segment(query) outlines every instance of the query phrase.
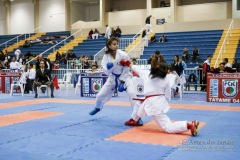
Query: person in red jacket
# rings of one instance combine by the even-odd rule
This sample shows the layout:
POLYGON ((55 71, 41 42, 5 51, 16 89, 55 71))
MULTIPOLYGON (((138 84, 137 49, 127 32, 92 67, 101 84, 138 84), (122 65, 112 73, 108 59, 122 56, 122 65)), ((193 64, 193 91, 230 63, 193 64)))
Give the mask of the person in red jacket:
POLYGON ((206 87, 207 79, 207 73, 210 72, 210 63, 212 56, 208 56, 207 59, 203 64, 203 70, 202 68, 203 75, 202 73, 203 77, 203 85, 201 87, 201 91, 205 91, 207 86, 206 87))

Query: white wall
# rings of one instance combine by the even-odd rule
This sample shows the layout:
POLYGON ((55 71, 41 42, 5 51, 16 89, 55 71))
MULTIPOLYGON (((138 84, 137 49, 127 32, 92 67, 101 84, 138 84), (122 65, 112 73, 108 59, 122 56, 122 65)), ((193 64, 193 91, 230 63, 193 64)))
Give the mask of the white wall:
POLYGON ((135 25, 144 25, 145 23, 146 14, 146 10, 144 9, 140 9, 138 10, 127 10, 123 11, 109 12, 108 15, 108 20, 105 22, 110 26, 118 26, 135 25))
MULTIPOLYGON (((237 0, 232 0, 232 17, 235 18, 240 18, 240 10, 237 10, 237 0)), ((239 3, 240 3, 240 2, 239 1, 239 3)))
POLYGON ((227 19, 228 17, 228 13, 227 8, 228 10, 227 4, 228 2, 218 2, 220 3, 216 3, 198 4, 194 5, 178 6, 177 9, 176 18, 177 22, 184 22, 197 21, 216 20, 227 19))
POLYGON ((7 33, 6 28, 6 8, 4 7, 4 3, 2 2, 0 2, 0 35, 3 35, 7 34, 6 31, 7 33))
MULTIPOLYGON (((230 24, 232 19, 227 19, 223 20, 219 20, 203 21, 184 22, 168 23, 164 24, 164 30, 161 32, 178 32, 191 31, 208 30, 217 30, 228 29, 228 28, 230 24)), ((237 20, 236 23, 238 22, 237 20)), ((235 25, 235 22, 234 23, 235 25)))
MULTIPOLYGON (((171 8, 169 7, 166 7, 162 8, 153 8, 151 12, 152 15, 151 22, 153 29, 154 32, 161 32, 163 30, 164 26, 165 25, 156 25, 156 19, 165 19, 167 23, 168 23, 172 22, 171 17, 172 19, 171 12, 171 8)), ((145 19, 142 20, 145 22, 145 19)))
POLYGON ((86 7, 85 10, 85 14, 86 16, 85 21, 92 21, 96 20, 99 21, 100 19, 100 9, 99 7, 101 6, 97 5, 90 5, 86 7))
POLYGON ((65 9, 65 0, 40 0, 39 3, 39 25, 43 27, 39 30, 41 31, 48 32, 61 31, 65 31, 65 9))
POLYGON ((11 8, 10 19, 11 26, 10 33, 13 34, 27 33, 31 32, 34 28, 34 6, 32 2, 32 0, 19 0, 11 2, 11 8))
POLYGON ((84 5, 79 3, 75 1, 72 1, 70 8, 71 18, 71 22, 70 20, 71 24, 72 24, 80 20, 83 20, 81 21, 85 20, 85 16, 86 18, 85 13, 86 15, 85 11, 85 7, 84 5))

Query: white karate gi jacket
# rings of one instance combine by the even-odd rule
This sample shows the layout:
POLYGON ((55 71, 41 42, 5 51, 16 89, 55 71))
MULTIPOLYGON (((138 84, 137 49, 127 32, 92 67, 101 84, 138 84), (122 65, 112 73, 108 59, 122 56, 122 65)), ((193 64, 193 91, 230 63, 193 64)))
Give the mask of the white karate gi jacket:
POLYGON ((165 95, 151 97, 146 99, 145 101, 139 104, 138 115, 138 116, 142 117, 147 116, 158 115, 156 114, 166 113, 170 108, 167 101, 171 97, 171 93, 170 84, 167 78, 157 78, 151 79, 150 72, 149 70, 143 70, 136 66, 132 66, 132 70, 136 72, 142 79, 144 83, 144 95, 146 96, 158 94, 163 94, 165 95))

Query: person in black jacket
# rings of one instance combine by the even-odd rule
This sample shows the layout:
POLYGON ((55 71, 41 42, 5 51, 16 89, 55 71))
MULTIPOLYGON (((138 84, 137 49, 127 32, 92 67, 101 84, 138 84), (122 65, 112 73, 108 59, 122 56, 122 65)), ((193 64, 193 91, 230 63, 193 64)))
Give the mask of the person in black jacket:
POLYGON ((215 73, 232 73, 237 72, 235 70, 230 67, 227 67, 225 62, 221 62, 220 65, 220 67, 213 70, 212 72, 215 73))
POLYGON ((152 16, 151 15, 147 17, 145 21, 146 26, 147 27, 145 28, 150 30, 150 32, 154 32, 152 31, 152 27, 150 21, 150 20, 152 16))
POLYGON ((121 30, 118 25, 117 28, 115 31, 116 33, 115 32, 116 37, 119 37, 117 38, 121 37, 121 33, 123 32, 121 30))
POLYGON ((174 62, 170 65, 173 66, 175 71, 176 71, 179 76, 180 76, 183 71, 183 67, 181 62, 179 62, 179 56, 177 55, 174 56, 174 62))
POLYGON ((54 88, 52 79, 50 70, 46 69, 45 67, 45 63, 44 61, 40 61, 40 67, 36 72, 36 76, 34 81, 34 85, 35 97, 33 98, 37 98, 38 97, 37 88, 38 87, 42 85, 46 85, 50 87, 51 91, 51 98, 54 98, 53 92, 54 88))
POLYGON ((232 68, 233 68, 237 71, 235 72, 240 72, 240 63, 237 62, 237 59, 234 59, 232 64, 232 68))
POLYGON ((196 63, 198 64, 199 56, 199 51, 196 46, 195 48, 194 46, 194 48, 191 58, 191 62, 190 62, 192 65, 193 59, 196 59, 196 63))

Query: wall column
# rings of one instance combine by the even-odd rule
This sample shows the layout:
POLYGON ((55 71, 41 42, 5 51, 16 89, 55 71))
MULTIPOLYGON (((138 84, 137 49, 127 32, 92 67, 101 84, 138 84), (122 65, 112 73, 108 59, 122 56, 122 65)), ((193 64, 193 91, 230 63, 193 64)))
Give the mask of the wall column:
POLYGON ((70 0, 65 0, 65 29, 66 31, 70 31, 71 30, 70 17, 70 4, 71 4, 70 0))
POLYGON ((177 9, 177 0, 170 0, 171 16, 170 14, 171 17, 167 17, 170 18, 170 22, 174 23, 175 22, 177 21, 176 15, 177 9))
POLYGON ((150 15, 151 15, 152 4, 152 0, 146 0, 146 7, 147 5, 146 12, 147 10, 146 15, 147 13, 146 17, 148 17, 150 15))
POLYGON ((104 0, 100 0, 100 5, 99 3, 100 11, 99 9, 100 13, 99 15, 100 17, 99 18, 100 22, 100 26, 103 27, 104 27, 105 21, 105 15, 104 17, 105 13, 105 7, 106 1, 104 0))
POLYGON ((35 28, 36 30, 35 31, 37 34, 39 31, 39 27, 38 29, 39 26, 40 28, 39 23, 39 0, 33 0, 34 8, 34 30, 35 28), (37 28, 38 28, 37 30, 36 27, 37 28))
POLYGON ((6 28, 7 34, 11 34, 11 25, 10 21, 11 13, 11 4, 9 0, 8 0, 4 2, 4 5, 6 9, 6 28))

